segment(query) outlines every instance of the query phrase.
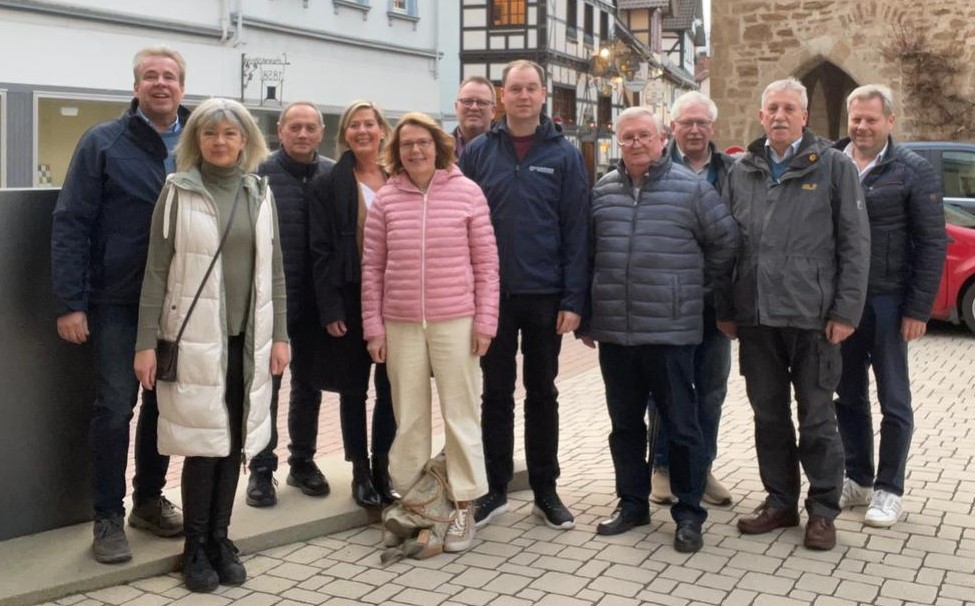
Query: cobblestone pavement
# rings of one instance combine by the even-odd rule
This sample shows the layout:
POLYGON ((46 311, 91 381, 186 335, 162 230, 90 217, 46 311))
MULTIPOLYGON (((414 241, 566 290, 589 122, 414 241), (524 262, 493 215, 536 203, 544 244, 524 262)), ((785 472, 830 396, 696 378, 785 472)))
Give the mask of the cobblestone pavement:
POLYGON ((910 349, 917 424, 908 469, 905 517, 891 529, 870 529, 861 524, 863 509, 845 511, 837 521, 839 544, 832 552, 814 552, 802 548, 802 527, 756 537, 740 536, 734 525, 735 518, 754 509, 764 496, 754 458, 752 421, 741 378, 734 371, 724 412, 715 474, 732 490, 736 500, 730 508, 711 508, 705 528, 705 547, 695 555, 678 554, 671 547, 674 525, 666 508, 654 508, 652 524, 615 537, 596 537, 595 524, 610 514, 615 504, 613 473, 607 446, 608 423, 601 379, 594 355, 576 344, 567 344, 566 355, 572 358, 574 371, 561 379, 561 494, 578 518, 574 531, 552 531, 532 517, 530 492, 513 493, 511 511, 480 531, 470 552, 380 566, 378 524, 246 556, 249 579, 243 586, 205 595, 187 593, 176 573, 57 600, 56 604, 153 606, 166 604, 272 606, 371 604, 505 606, 536 604, 566 606, 597 604, 601 606, 726 604, 763 606, 875 604, 879 606, 975 604, 975 476, 972 419, 975 414, 975 338, 960 329, 940 325, 910 349))

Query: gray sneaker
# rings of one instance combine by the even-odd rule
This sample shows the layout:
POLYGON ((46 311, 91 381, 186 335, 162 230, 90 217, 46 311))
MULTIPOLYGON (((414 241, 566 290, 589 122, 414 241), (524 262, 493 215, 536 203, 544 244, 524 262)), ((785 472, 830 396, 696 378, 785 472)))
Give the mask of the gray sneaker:
POLYGON ((147 530, 160 537, 174 537, 183 533, 183 518, 172 503, 164 497, 161 496, 157 499, 135 506, 130 513, 128 520, 129 525, 135 528, 147 530))
POLYGON ((125 562, 130 560, 132 556, 123 527, 123 515, 95 518, 93 530, 94 538, 92 549, 95 560, 101 563, 108 564, 125 562))

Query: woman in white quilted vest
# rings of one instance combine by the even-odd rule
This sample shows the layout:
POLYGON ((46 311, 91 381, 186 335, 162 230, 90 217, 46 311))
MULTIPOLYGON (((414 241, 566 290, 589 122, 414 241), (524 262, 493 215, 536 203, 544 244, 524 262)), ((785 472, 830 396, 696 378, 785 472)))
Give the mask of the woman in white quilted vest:
POLYGON ((239 585, 247 575, 227 534, 243 456, 254 456, 267 445, 274 420, 270 418, 271 376, 282 374, 290 359, 286 325, 286 293, 276 213, 270 188, 252 172, 269 152, 255 119, 238 102, 213 98, 202 103, 193 113, 183 129, 177 151, 177 172, 168 178, 153 213, 145 278, 141 297, 134 369, 144 389, 156 389, 159 405, 158 447, 161 454, 185 456, 181 482, 185 542, 182 573, 187 588, 195 592, 214 591, 219 584, 239 585), (177 341, 176 375, 163 381, 164 357, 156 353, 157 340, 177 341))
POLYGON ((481 374, 478 360, 485 354, 497 330, 499 302, 499 260, 488 204, 479 186, 463 175, 454 163, 454 140, 429 117, 418 112, 402 116, 384 153, 384 164, 391 177, 378 193, 366 219, 362 268, 363 333, 375 363, 387 362, 397 429, 388 462, 394 487, 402 494, 418 479, 432 449, 431 372, 436 383, 444 425, 447 476, 456 508, 442 548, 450 553, 466 550, 474 539, 473 501, 488 491, 480 425, 481 374))

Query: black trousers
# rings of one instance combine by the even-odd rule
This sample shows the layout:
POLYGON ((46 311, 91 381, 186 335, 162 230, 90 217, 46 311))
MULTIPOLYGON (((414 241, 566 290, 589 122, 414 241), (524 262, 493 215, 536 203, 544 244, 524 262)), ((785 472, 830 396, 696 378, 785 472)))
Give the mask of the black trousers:
POLYGON ((523 378, 526 394, 524 405, 524 438, 530 486, 536 494, 554 489, 560 471, 558 459, 559 425, 557 390, 555 386, 562 336, 555 331, 560 299, 560 295, 502 295, 497 334, 481 363, 483 375, 482 412, 482 434, 489 487, 489 491, 504 493, 513 476, 514 418, 514 394, 517 371, 516 356, 520 345, 523 356, 523 378))
POLYGON ((768 506, 778 508, 794 508, 798 507, 800 484, 800 463, 810 484, 805 506, 809 514, 833 518, 837 517, 844 470, 844 456, 832 399, 841 374, 840 346, 829 343, 823 330, 751 326, 739 327, 740 349, 740 368, 746 382, 746 390, 754 413, 756 449, 761 479, 768 496, 768 506), (793 388, 796 396, 799 435, 797 440, 791 414, 791 392, 793 388))
POLYGON ((229 337, 225 400, 229 414, 231 441, 230 455, 223 457, 186 457, 183 465, 181 485, 184 520, 184 533, 188 542, 204 538, 223 538, 227 536, 241 466, 244 392, 243 361, 244 336, 229 337))

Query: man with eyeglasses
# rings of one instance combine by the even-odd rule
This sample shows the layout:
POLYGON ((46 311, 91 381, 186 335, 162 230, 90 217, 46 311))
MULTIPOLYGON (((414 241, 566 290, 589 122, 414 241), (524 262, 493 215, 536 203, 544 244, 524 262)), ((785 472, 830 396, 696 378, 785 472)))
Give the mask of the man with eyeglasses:
MULTIPOLYGON (((275 197, 286 281, 288 331, 292 353, 288 415, 290 472, 285 482, 309 496, 326 496, 331 491, 328 482, 314 461, 317 439, 321 392, 315 385, 314 368, 317 340, 322 331, 319 324, 312 278, 308 234, 308 207, 314 195, 310 186, 313 181, 328 174, 335 162, 319 155, 318 150, 325 134, 325 128, 321 112, 313 102, 296 100, 281 111, 277 126, 281 147, 259 166, 257 173, 267 177, 275 197)), ((277 503, 273 474, 279 465, 275 450, 278 442, 277 415, 281 376, 275 376, 272 382, 271 418, 273 423, 271 439, 266 448, 249 462, 250 475, 246 493, 246 503, 253 507, 270 507, 277 503)))
POLYGON ((535 62, 517 59, 502 69, 504 116, 489 132, 470 143, 458 162, 462 171, 482 188, 488 200, 499 251, 501 296, 498 333, 481 363, 483 373, 482 428, 489 493, 476 501, 475 522, 479 528, 507 510, 507 488, 513 473, 514 396, 519 335, 523 360, 525 447, 530 486, 534 493, 534 512, 549 527, 562 530, 574 527, 574 516, 557 495, 559 424, 556 380, 562 335, 578 329, 588 288, 587 249, 589 210, 588 178, 580 151, 564 138, 561 128, 541 113, 546 99, 545 70, 535 62))
POLYGON ((471 76, 461 82, 455 104, 455 109, 459 123, 453 132, 455 143, 455 157, 459 159, 467 144, 490 129, 494 113, 496 94, 494 86, 489 79, 479 76, 471 76))
MULTIPOLYGON (((709 504, 725 506, 732 502, 731 494, 709 470, 716 456, 719 424, 731 366, 731 341, 717 329, 712 292, 709 283, 705 287, 704 330, 702 341, 696 348, 694 362, 694 376, 695 396, 698 401, 701 428, 709 467, 703 499, 709 504)), ((712 142, 714 122, 719 114, 715 103, 705 95, 697 91, 688 91, 675 100, 670 111, 672 136, 664 153, 675 163, 687 167, 700 178, 707 180, 722 196, 727 188, 728 172, 736 159, 717 150, 712 142)), ((675 499, 670 487, 669 466, 669 431, 660 426, 654 446, 653 473, 651 480, 651 501, 661 504, 673 503, 675 499)))
POLYGON ((650 468, 647 458, 647 426, 644 420, 648 398, 652 396, 670 438, 668 446, 674 490, 679 500, 670 510, 677 525, 673 548, 684 553, 698 551, 703 545, 702 526, 708 514, 701 505, 708 465, 693 386, 695 351, 702 338, 704 297, 708 274, 716 281, 729 279, 738 237, 735 221, 713 187, 665 154, 662 123, 649 107, 630 107, 619 114, 614 127, 623 157, 617 168, 599 180, 592 191, 592 258, 591 317, 583 338, 587 346, 599 341, 599 358, 611 424, 610 444, 619 503, 612 517, 597 524, 597 535, 615 535, 649 523, 650 468))

